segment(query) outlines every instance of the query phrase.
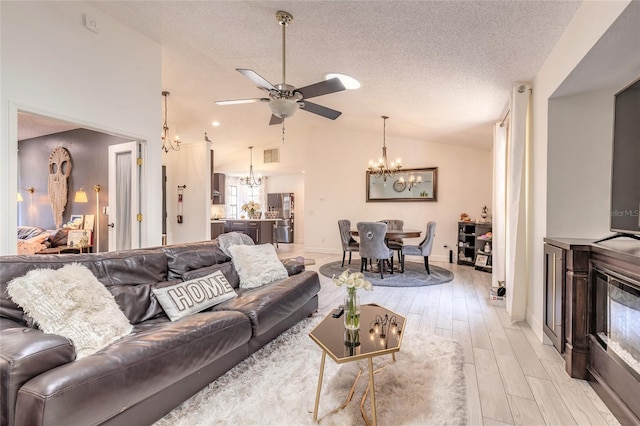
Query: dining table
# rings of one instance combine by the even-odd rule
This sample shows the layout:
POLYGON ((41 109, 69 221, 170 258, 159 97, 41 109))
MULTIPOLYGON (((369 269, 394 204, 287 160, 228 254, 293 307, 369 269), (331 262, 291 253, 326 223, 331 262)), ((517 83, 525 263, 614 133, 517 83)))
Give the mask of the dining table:
MULTIPOLYGON (((401 230, 395 229, 387 229, 385 236, 385 240, 393 239, 410 238, 417 238, 421 236, 422 231, 418 230, 405 229, 401 230)), ((353 236, 359 236, 358 229, 352 229, 349 233, 353 236)))

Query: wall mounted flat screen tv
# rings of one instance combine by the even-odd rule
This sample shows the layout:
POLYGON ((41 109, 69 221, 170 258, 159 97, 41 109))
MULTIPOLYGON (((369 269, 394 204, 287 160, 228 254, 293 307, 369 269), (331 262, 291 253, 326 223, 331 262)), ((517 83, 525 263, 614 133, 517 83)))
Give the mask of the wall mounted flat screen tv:
POLYGON ((610 230, 623 234, 640 234, 640 78, 633 83, 615 95, 614 125, 613 144, 610 223, 610 230))

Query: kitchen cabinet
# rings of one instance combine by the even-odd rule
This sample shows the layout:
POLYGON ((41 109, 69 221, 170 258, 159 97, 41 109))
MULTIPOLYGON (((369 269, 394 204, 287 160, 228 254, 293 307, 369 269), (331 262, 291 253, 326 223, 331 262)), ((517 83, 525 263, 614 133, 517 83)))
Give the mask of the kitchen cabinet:
POLYGON ((211 238, 212 240, 216 238, 221 234, 225 232, 224 229, 225 223, 221 221, 212 221, 211 224, 211 238))
POLYGON ((273 243, 274 241, 274 227, 277 221, 277 220, 260 219, 260 220, 240 220, 229 220, 225 221, 224 230, 225 233, 230 232, 240 232, 249 235, 256 244, 273 243))
POLYGON ((212 176, 211 190, 212 198, 212 205, 225 205, 225 182, 226 178, 225 174, 219 173, 213 173, 212 176))

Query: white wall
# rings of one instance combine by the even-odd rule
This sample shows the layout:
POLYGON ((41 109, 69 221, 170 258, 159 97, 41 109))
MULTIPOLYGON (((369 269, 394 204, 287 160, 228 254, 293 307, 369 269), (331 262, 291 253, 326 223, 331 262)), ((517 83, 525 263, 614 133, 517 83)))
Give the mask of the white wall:
POLYGON ((611 174, 613 114, 615 91, 610 90, 550 99, 549 104, 547 182, 547 236, 556 237, 577 237, 599 239, 609 234, 609 209, 611 174))
POLYGON ((143 245, 159 245, 161 241, 161 202, 160 143, 161 115, 161 52, 158 44, 126 27, 84 2, 0 2, 0 205, 10 207, 0 209, 0 254, 16 253, 17 208, 10 208, 16 205, 17 181, 17 111, 22 110, 78 123, 85 127, 147 142, 143 181, 146 189, 143 195, 143 245), (100 32, 96 34, 83 27, 83 16, 86 12, 98 21, 100 32))
POLYGON ((180 151, 171 151, 163 156, 167 169, 167 243, 172 244, 208 240, 211 235, 210 221, 211 213, 211 199, 210 195, 211 181, 210 157, 211 143, 207 142, 182 143, 180 151), (183 196, 182 205, 182 223, 178 223, 177 219, 178 211, 178 186, 186 186, 182 191, 183 196))
MULTIPOLYGON (((531 167, 529 201, 528 206, 529 222, 529 266, 527 312, 527 320, 538 337, 542 340, 543 280, 543 239, 547 234, 547 186, 553 184, 547 177, 547 158, 549 138, 549 121, 548 116, 549 100, 555 91, 623 11, 630 1, 614 1, 610 2, 583 2, 570 23, 534 79, 532 97, 532 138, 530 163, 531 167)), ((568 175, 579 170, 567 168, 564 173, 568 175)))
MULTIPOLYGON (((304 237, 305 249, 320 252, 341 253, 337 221, 341 219, 349 219, 354 227, 357 221, 373 221, 383 219, 403 219, 405 228, 426 231, 426 222, 433 220, 437 222, 436 237, 432 255, 434 260, 449 261, 449 249, 443 248, 446 243, 456 254, 457 224, 461 212, 467 212, 473 218, 479 218, 483 205, 492 206, 492 157, 490 151, 398 138, 387 132, 388 155, 392 158, 400 157, 404 168, 438 167, 438 202, 366 202, 366 169, 369 160, 380 157, 382 148, 381 134, 373 132, 368 134, 350 131, 339 126, 330 126, 310 133, 306 141, 305 206, 305 228, 304 237)), ((417 244, 421 239, 406 239, 408 243, 417 244)))

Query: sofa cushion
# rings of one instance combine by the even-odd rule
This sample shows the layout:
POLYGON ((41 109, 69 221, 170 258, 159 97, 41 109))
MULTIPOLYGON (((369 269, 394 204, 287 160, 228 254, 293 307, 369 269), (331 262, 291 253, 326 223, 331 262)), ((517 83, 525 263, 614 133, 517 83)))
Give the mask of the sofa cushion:
POLYGON ((127 409, 153 396, 221 359, 226 355, 234 352, 238 354, 237 362, 249 355, 247 341, 251 338, 250 321, 243 315, 236 312, 203 312, 172 322, 164 316, 136 325, 132 333, 91 356, 48 371, 30 380, 20 389, 16 406, 16 424, 86 425, 91 424, 102 424, 127 409))
POLYGON ((183 278, 183 273, 194 270, 230 261, 230 257, 222 251, 219 246, 216 240, 202 242, 181 244, 170 246, 166 246, 159 248, 166 254, 168 265, 168 280, 183 278))
POLYGON ((232 262, 240 278, 240 288, 255 288, 271 282, 289 277, 288 276, 287 270, 278 258, 274 247, 270 244, 262 244, 258 245, 238 245, 230 246, 229 250, 232 255, 232 262))
POLYGON ((24 324, 28 323, 24 313, 8 296, 6 289, 8 282, 17 277, 21 277, 31 270, 42 268, 57 269, 72 262, 86 266, 101 283, 108 287, 120 285, 132 285, 167 281, 167 258, 163 252, 158 250, 137 249, 124 251, 93 254, 72 254, 24 256, 0 256, 0 316, 9 318, 24 324))
POLYGON ((267 331, 276 324, 295 312, 317 294, 321 289, 318 274, 312 271, 306 271, 285 279, 253 289, 240 289, 236 298, 217 305, 211 308, 215 311, 231 310, 238 311, 249 317, 252 325, 253 336, 258 336, 267 331))
POLYGON ((210 275, 166 287, 152 289, 153 293, 170 319, 173 321, 200 311, 238 296, 237 295, 220 270, 210 275))
POLYGON ((203 277, 211 274, 217 271, 221 271, 227 280, 231 285, 234 289, 238 289, 240 281, 237 272, 230 261, 225 263, 213 265, 206 267, 185 272, 182 277, 185 281, 203 277))
POLYGON ((39 269, 28 272, 25 276, 12 280, 8 286, 8 294, 29 315, 36 321, 44 332, 61 335, 71 340, 75 347, 78 359, 88 356, 131 332, 132 326, 119 308, 113 297, 86 267, 71 263, 59 269, 39 269))
POLYGON ((151 290, 157 288, 162 288, 182 283, 181 279, 154 283, 150 283, 133 285, 117 285, 108 287, 108 289, 115 299, 121 310, 128 319, 131 324, 137 324, 156 317, 165 313, 162 307, 151 290))

